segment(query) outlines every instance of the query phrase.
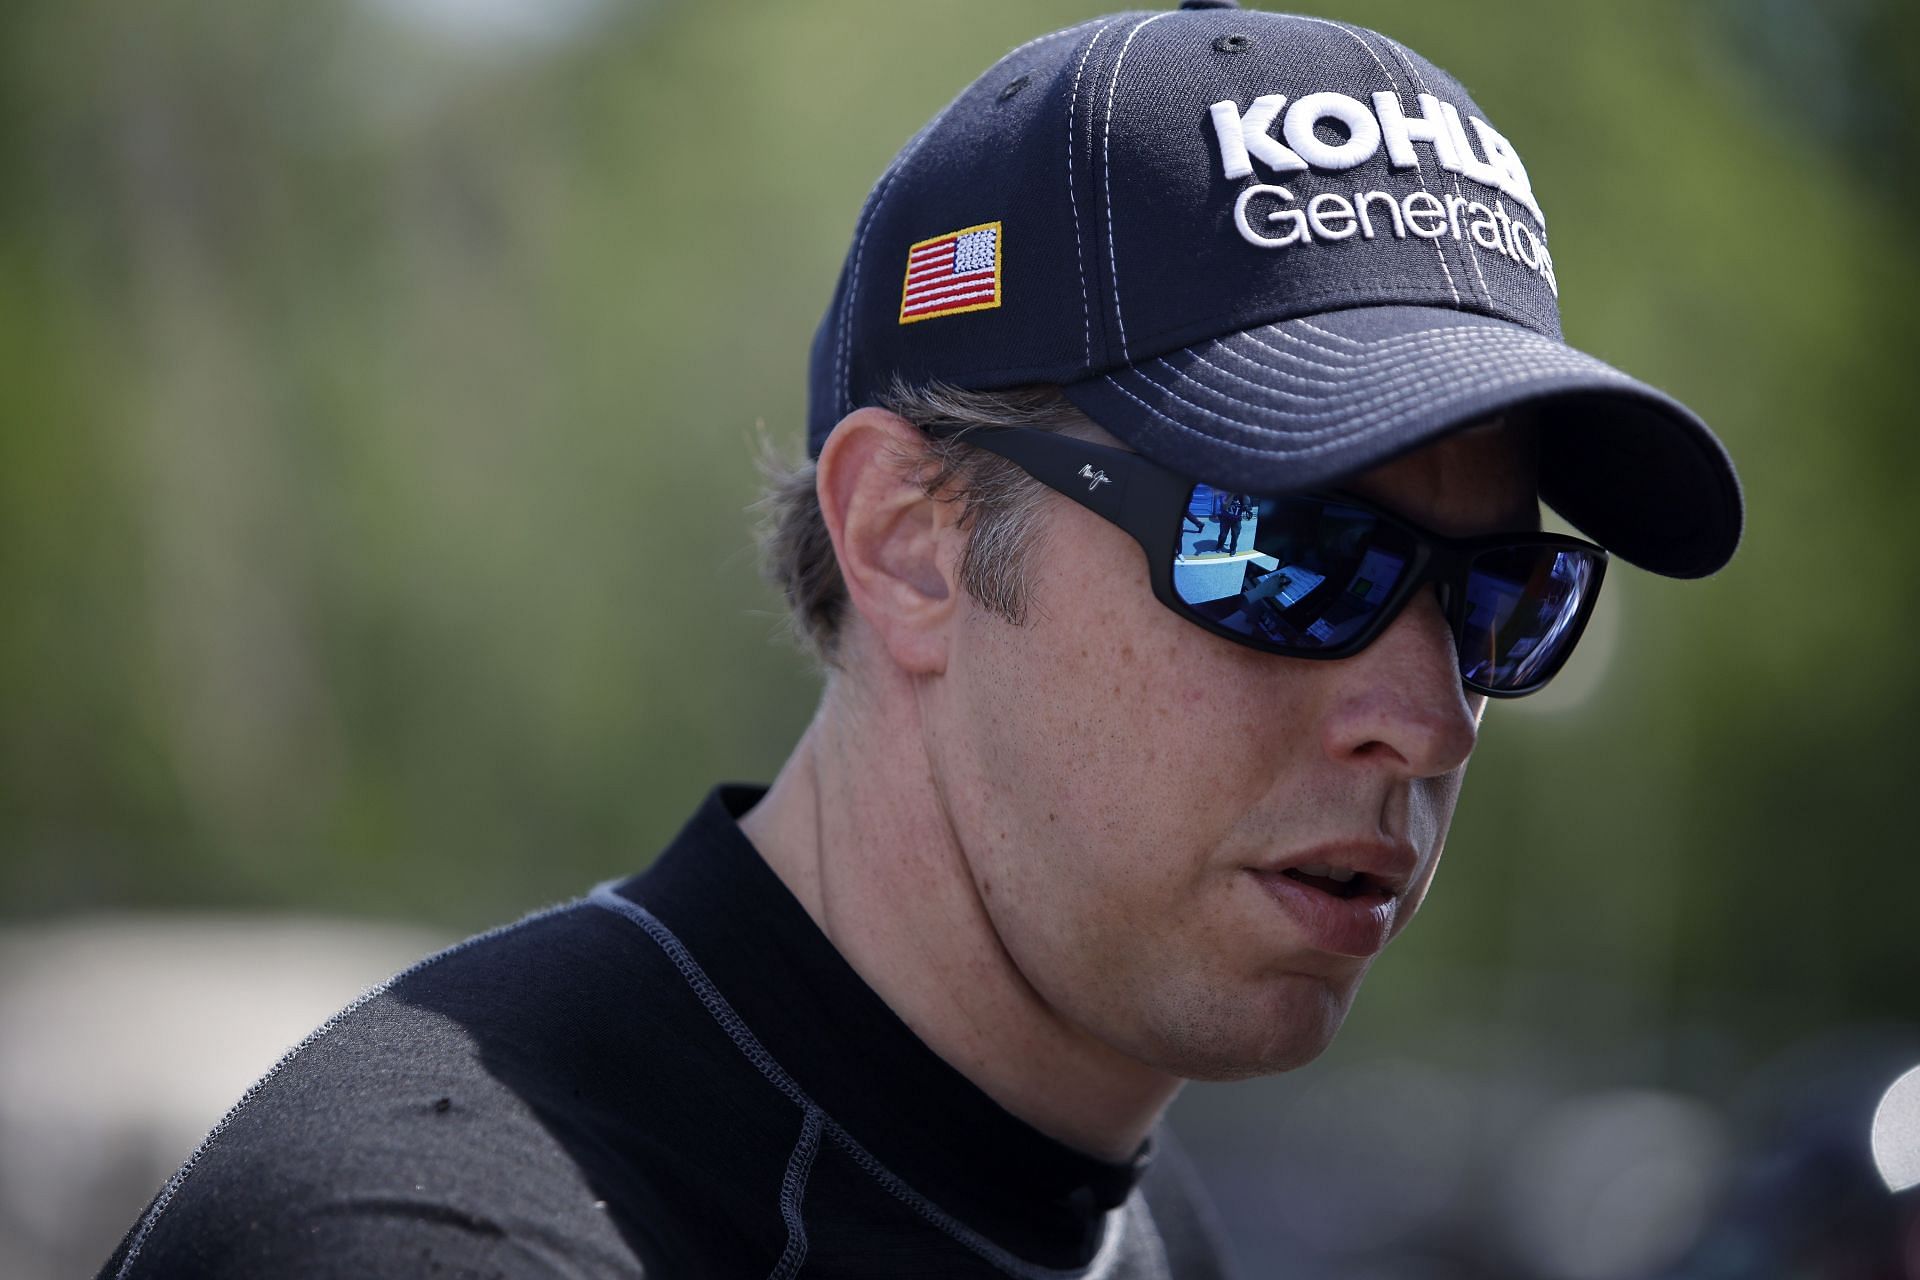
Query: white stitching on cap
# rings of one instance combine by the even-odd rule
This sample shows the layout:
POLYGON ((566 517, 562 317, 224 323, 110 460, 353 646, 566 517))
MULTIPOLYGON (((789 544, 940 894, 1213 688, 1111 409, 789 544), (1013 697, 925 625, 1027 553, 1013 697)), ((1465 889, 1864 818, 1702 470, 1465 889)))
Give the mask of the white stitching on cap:
MULTIPOLYGON (((1550 345, 1596 363, 1604 363, 1557 340, 1530 330, 1515 332, 1474 325, 1440 325, 1374 339, 1359 339, 1327 330, 1305 318, 1268 324, 1265 328, 1290 341, 1304 343, 1313 350, 1329 356, 1343 355, 1312 343, 1286 330, 1291 327, 1305 330, 1348 347, 1356 360, 1371 360, 1384 351, 1392 351, 1413 341, 1443 334, 1483 335, 1489 338, 1541 339, 1550 345)), ((1248 330, 1245 335, 1251 337, 1254 331, 1248 330)))
MULTIPOLYGON (((1517 355, 1492 353, 1464 367, 1457 361, 1442 369, 1400 371, 1383 381, 1375 380, 1355 388, 1365 396, 1353 404, 1330 406, 1332 413, 1286 413, 1270 404, 1245 400, 1183 374, 1189 381, 1228 402, 1303 424, 1333 416, 1345 420, 1364 417, 1385 403, 1407 399, 1431 387, 1468 386, 1486 379, 1475 376, 1489 371, 1511 369, 1528 375, 1591 374, 1603 377, 1608 373, 1574 361, 1559 359, 1532 351, 1517 355)), ((1133 367, 1146 382, 1201 413, 1235 425, 1252 425, 1239 418, 1221 414, 1189 401, 1147 373, 1142 365, 1133 367)), ((1289 428, 1270 428, 1295 433, 1289 428)))
MULTIPOLYGON (((1482 349, 1475 360, 1454 362, 1444 369, 1400 368, 1386 377, 1356 378, 1344 393, 1325 395, 1295 393, 1248 383, 1275 396, 1284 396, 1321 405, 1321 412, 1287 411, 1271 403, 1244 399, 1220 387, 1203 382, 1161 358, 1155 361, 1179 378, 1226 402, 1272 415, 1284 415, 1303 423, 1336 415, 1343 419, 1365 416, 1371 410, 1390 401, 1399 400, 1427 386, 1458 382, 1470 386, 1474 374, 1497 368, 1542 375, 1593 372, 1599 377, 1614 372, 1519 344, 1501 343, 1514 349, 1505 351, 1482 349)), ((1185 399, 1167 385, 1146 374, 1143 366, 1134 366, 1146 381, 1199 411, 1232 422, 1244 424, 1241 419, 1219 415, 1185 399)), ((1435 346, 1422 354, 1439 355, 1444 348, 1435 346)), ((1302 430, 1289 435, 1311 435, 1323 432, 1302 430)))
MULTIPOLYGON (((1412 78, 1417 92, 1427 93, 1427 87, 1417 67, 1407 55, 1407 51, 1388 38, 1387 42, 1392 49, 1396 59, 1404 66, 1412 78)), ((1488 305, 1493 305, 1493 297, 1480 264, 1480 255, 1469 247, 1466 251, 1466 257, 1473 267, 1488 305)), ((1444 170, 1449 174, 1456 197, 1464 200, 1459 174, 1451 170, 1444 170)), ((1434 240, 1437 251, 1441 248, 1439 241, 1434 240)), ((1399 87, 1395 81, 1396 94, 1399 87)))
POLYGON ((1075 232, 1076 263, 1078 268, 1082 303, 1086 361, 1091 363, 1091 326, 1090 303, 1085 272, 1080 221, 1078 215, 1073 163, 1076 144, 1077 99, 1083 71, 1089 56, 1105 34, 1125 19, 1114 19, 1096 33, 1083 52, 1075 70, 1067 126, 1067 172, 1069 193, 1075 232))
MULTIPOLYGON (((1240 428, 1283 438, 1289 442, 1330 438, 1336 440, 1369 430, 1380 421, 1396 422, 1417 412, 1423 407, 1455 401, 1470 393, 1517 383, 1579 372, 1557 366, 1515 363, 1499 367, 1512 370, 1512 376, 1463 380, 1453 375, 1433 375, 1413 385, 1376 398, 1359 411, 1340 415, 1333 424, 1319 427, 1296 426, 1286 421, 1276 425, 1250 421, 1243 417, 1221 414, 1191 401, 1149 376, 1141 366, 1130 366, 1149 386, 1196 412, 1240 428), (1375 411, 1390 403, 1401 407, 1383 416, 1375 411)), ((1208 433, 1189 427, 1190 431, 1211 439, 1208 433)), ((1293 419, 1302 424, 1312 418, 1293 419)))
MULTIPOLYGON (((1261 340, 1253 329, 1241 334, 1255 345, 1284 358, 1288 356, 1330 371, 1344 372, 1371 366, 1383 357, 1413 345, 1430 345, 1451 337, 1455 343, 1514 341, 1529 342, 1527 335, 1507 334, 1481 329, 1429 329, 1368 343, 1358 343, 1345 339, 1357 349, 1346 352, 1330 349, 1279 326, 1269 326, 1268 331, 1285 341, 1303 347, 1314 355, 1326 357, 1324 361, 1316 361, 1305 355, 1290 353, 1261 340)), ((1342 336, 1314 328, 1314 332, 1330 339, 1338 339, 1342 336)), ((1294 322, 1304 329, 1310 327, 1306 321, 1294 322)))
MULTIPOLYGON (((1399 424, 1399 420, 1422 405, 1414 405, 1407 411, 1376 422, 1361 425, 1351 435, 1297 450, 1283 450, 1244 444, 1200 431, 1169 416, 1132 393, 1119 383, 1115 374, 1107 374, 1103 380, 1154 417, 1164 421, 1181 434, 1230 451, 1271 460, 1294 461, 1319 455, 1384 432, 1399 424)), ((1504 381, 1496 380, 1464 388, 1474 394, 1494 390, 1523 379, 1512 379, 1504 381)), ((1270 428, 1254 428, 1267 435, 1285 434, 1270 428)), ((1224 418, 1243 426, 1251 425, 1224 418)))
MULTIPOLYGON (((1397 391, 1376 397, 1362 409, 1370 409, 1393 400, 1402 403, 1401 410, 1369 421, 1364 414, 1341 414, 1343 422, 1353 422, 1352 430, 1342 436, 1343 425, 1314 429, 1271 426, 1221 414, 1194 403, 1148 375, 1142 366, 1129 366, 1129 370, 1159 392, 1202 415, 1245 431, 1292 440, 1330 435, 1336 437, 1324 444, 1282 452, 1286 457, 1309 456, 1385 430, 1420 411, 1540 377, 1593 372, 1585 367, 1563 361, 1527 361, 1503 362, 1496 367, 1511 369, 1513 376, 1462 380, 1453 369, 1433 372, 1404 393, 1397 391), (1435 400, 1413 393, 1429 384, 1455 393, 1435 400)), ((1154 415, 1193 437, 1251 453, 1273 453, 1271 449, 1242 445, 1182 423, 1125 390, 1110 373, 1105 380, 1154 415)), ((1623 381, 1632 381, 1617 373, 1613 375, 1623 381)))
MULTIPOLYGON (((1331 349, 1279 326, 1268 329, 1276 337, 1305 349, 1310 355, 1287 352, 1262 340, 1256 331, 1250 330, 1242 335, 1255 345, 1285 357, 1290 354, 1295 358, 1335 371, 1366 370, 1378 364, 1382 357, 1410 347, 1431 347, 1456 344, 1516 342, 1534 346, 1535 337, 1474 328, 1435 328, 1379 340, 1349 351, 1331 349)), ((1539 344, 1566 350, 1558 344, 1542 339, 1539 344)), ((1338 337, 1315 329, 1322 337, 1338 337)))
POLYGON ((854 407, 848 353, 848 338, 867 237, 878 214, 880 204, 898 173, 911 158, 926 137, 952 107, 950 102, 922 131, 914 136, 885 173, 870 197, 860 223, 854 251, 853 269, 842 303, 837 339, 836 361, 841 392, 841 413, 851 412, 854 407))
MULTIPOLYGON (((1314 387, 1331 388, 1333 392, 1317 391, 1295 392, 1276 387, 1269 381, 1246 377, 1208 360, 1195 349, 1190 348, 1187 353, 1195 361, 1227 378, 1261 392, 1322 405, 1334 403, 1347 396, 1379 386, 1381 374, 1396 378, 1402 371, 1363 372, 1346 378, 1318 378, 1286 368, 1257 361, 1241 352, 1227 348, 1230 354, 1269 376, 1314 387)), ((1164 358, 1158 360, 1186 379, 1224 396, 1226 392, 1186 373, 1164 358)), ((1332 369, 1302 357, 1291 357, 1294 364, 1314 369, 1332 369)), ((1278 412, 1278 406, 1266 406, 1278 412)))
MULTIPOLYGON (((1398 81, 1370 45, 1358 32, 1344 24, 1308 15, 1290 15, 1300 20, 1318 23, 1334 28, 1355 39, 1374 61, 1393 87, 1396 95, 1400 92, 1398 81)), ((1459 306, 1463 301, 1456 286, 1441 245, 1436 239, 1433 243, 1455 305, 1459 306)), ((1421 190, 1431 196, 1424 179, 1424 167, 1416 163, 1415 167, 1421 190)), ((1456 177, 1456 194, 1458 194, 1458 185, 1456 177)), ((1482 278, 1483 290, 1486 284, 1482 278)))
MULTIPOLYGON (((1351 356, 1356 361, 1375 362, 1384 356, 1418 345, 1437 350, 1447 345, 1516 343, 1531 351, 1533 340, 1538 339, 1556 351, 1610 372, 1619 372, 1598 359, 1531 332, 1509 333, 1470 327, 1442 327, 1367 343, 1356 343, 1351 339, 1343 339, 1361 348, 1351 356)), ((1277 326, 1269 326, 1268 331, 1285 340, 1305 347, 1313 353, 1338 358, 1342 353, 1327 350, 1277 326)), ((1253 329, 1240 334, 1251 342, 1284 358, 1289 354, 1261 340, 1253 329)), ((1345 371, 1355 366, 1315 362, 1295 354, 1295 359, 1333 371, 1345 371)), ((1329 339, 1342 336, 1313 329, 1329 339)), ((1298 321, 1302 328, 1312 328, 1310 322, 1298 321)))
POLYGON ((1110 257, 1110 278, 1113 294, 1115 317, 1120 343, 1120 354, 1123 361, 1129 359, 1117 275, 1117 250, 1115 246, 1112 189, 1110 170, 1110 137, 1114 98, 1118 79, 1127 51, 1133 39, 1143 27, 1166 16, 1169 12, 1162 12, 1143 20, 1132 29, 1117 56, 1109 87, 1106 118, 1103 134, 1102 173, 1107 207, 1108 237, 1110 257))
MULTIPOLYGON (((1290 381, 1334 388, 1348 386, 1347 382, 1335 379, 1316 378, 1262 364, 1222 343, 1215 342, 1230 353, 1266 373, 1270 373, 1290 381)), ((1227 377, 1261 390, 1272 390, 1265 383, 1246 378, 1210 361, 1195 348, 1187 348, 1187 353, 1199 363, 1227 377)))
MULTIPOLYGON (((1299 327, 1355 348, 1365 349, 1371 347, 1376 340, 1358 339, 1322 328, 1309 319, 1301 319, 1297 322, 1299 327)), ((1415 336, 1438 331, 1448 326, 1437 326, 1431 329, 1419 330, 1406 336, 1415 336)))
MULTIPOLYGON (((1474 369, 1491 361, 1515 361, 1536 367, 1551 367, 1570 371, 1589 372, 1598 377, 1633 380, 1600 362, 1568 350, 1546 350, 1516 338, 1499 338, 1482 341, 1463 336, 1439 339, 1425 344, 1405 344, 1414 348, 1414 358, 1425 359, 1447 356, 1456 360, 1456 371, 1463 377, 1470 376, 1474 369)), ((1397 373, 1383 381, 1364 373, 1356 380, 1372 388, 1391 387, 1403 379, 1397 373)), ((1434 376, 1444 378, 1450 370, 1434 370, 1434 376)), ((1310 367, 1329 367, 1315 365, 1296 356, 1310 367)))
MULTIPOLYGON (((870 194, 860 216, 853 255, 853 268, 841 305, 836 341, 836 379, 841 389, 842 413, 854 409, 848 348, 852 312, 864 256, 864 247, 873 222, 877 220, 880 207, 894 179, 930 135, 973 86, 969 86, 952 100, 909 141, 878 181, 870 194)), ((1094 19, 1023 42, 995 61, 995 68, 1023 51, 1046 42, 1076 34, 1103 19, 1094 19)))
MULTIPOLYGON (((1243 444, 1201 432, 1169 416, 1126 389, 1119 381, 1116 373, 1103 375, 1103 381, 1135 403, 1151 415, 1167 423, 1182 435, 1197 437, 1203 441, 1232 451, 1253 455, 1263 458, 1285 460, 1326 451, 1348 441, 1339 440, 1295 452, 1277 452, 1273 449, 1243 444)), ((1282 434, 1271 428, 1261 428, 1254 424, 1240 424, 1267 435, 1282 434)))
MULTIPOLYGON (((1288 364, 1288 368, 1260 361, 1232 347, 1223 347, 1230 355, 1264 372, 1336 388, 1377 379, 1383 371, 1377 366, 1391 362, 1382 359, 1371 364, 1334 364, 1263 343, 1250 332, 1239 335, 1288 364), (1317 379, 1287 369, 1300 367, 1341 375, 1333 379, 1317 379)), ((1519 336, 1479 333, 1436 335, 1429 342, 1397 344, 1395 352, 1416 345, 1421 355, 1437 356, 1451 352, 1465 352, 1469 358, 1478 353, 1505 355, 1514 352, 1526 357, 1554 356, 1519 336)), ((1569 363, 1606 372, 1618 372, 1582 353, 1568 351, 1569 363)), ((1333 355, 1290 334, 1278 335, 1316 354, 1333 355)), ((1255 379, 1241 379, 1264 390, 1267 384, 1255 379)))
MULTIPOLYGON (((1428 342, 1398 344, 1390 357, 1378 363, 1389 366, 1406 358, 1401 353, 1411 349, 1414 358, 1456 357, 1467 363, 1479 363, 1491 358, 1546 361, 1572 368, 1589 369, 1600 375, 1627 376, 1598 361, 1567 349, 1543 348, 1518 336, 1461 334, 1435 337, 1428 342)), ((1279 358, 1309 368, 1345 374, 1344 383, 1365 382, 1379 385, 1380 368, 1331 365, 1313 360, 1307 356, 1256 343, 1279 358)), ((1235 356, 1264 369, 1272 368, 1235 351, 1235 356)), ((1308 346, 1309 351, 1321 350, 1308 346)))
POLYGON ((1276 331, 1287 325, 1310 331, 1355 350, 1356 354, 1370 355, 1380 350, 1388 349, 1407 340, 1431 334, 1469 332, 1525 337, 1529 335, 1542 338, 1552 345, 1566 350, 1577 356, 1604 364, 1596 358, 1568 346, 1561 340, 1500 318, 1475 316, 1474 319, 1495 321, 1516 331, 1509 335, 1505 329, 1492 329, 1482 325, 1436 325, 1423 329, 1376 339, 1355 338, 1325 329, 1306 318, 1278 322, 1264 327, 1276 331))

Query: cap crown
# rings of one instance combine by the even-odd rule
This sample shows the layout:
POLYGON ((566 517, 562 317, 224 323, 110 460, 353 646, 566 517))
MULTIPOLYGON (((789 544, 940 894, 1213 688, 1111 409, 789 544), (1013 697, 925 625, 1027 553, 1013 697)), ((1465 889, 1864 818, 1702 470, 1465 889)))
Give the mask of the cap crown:
POLYGON ((1517 152, 1452 77, 1385 35, 1323 19, 1220 8, 1112 15, 1035 40, 1005 56, 905 146, 870 194, 812 355, 809 438, 814 449, 843 414, 869 402, 895 376, 983 389, 1036 382, 1069 383, 1212 337, 1294 317, 1361 306, 1408 304, 1476 311, 1559 338, 1557 294, 1543 216, 1517 152))

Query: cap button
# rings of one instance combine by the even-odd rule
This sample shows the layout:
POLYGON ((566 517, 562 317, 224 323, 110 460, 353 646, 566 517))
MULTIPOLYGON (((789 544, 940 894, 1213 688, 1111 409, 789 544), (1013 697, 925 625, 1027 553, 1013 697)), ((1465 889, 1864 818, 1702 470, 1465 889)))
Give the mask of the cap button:
POLYGON ((1238 9, 1237 0, 1182 0, 1178 7, 1183 10, 1226 9, 1238 9))

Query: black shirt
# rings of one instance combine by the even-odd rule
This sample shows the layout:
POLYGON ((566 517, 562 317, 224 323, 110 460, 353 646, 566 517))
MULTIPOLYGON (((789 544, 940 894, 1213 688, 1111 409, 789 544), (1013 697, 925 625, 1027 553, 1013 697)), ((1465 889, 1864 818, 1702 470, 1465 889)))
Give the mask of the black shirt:
POLYGON ((323 1025, 249 1091, 155 1199, 101 1272, 101 1277, 672 1277, 985 1276, 1214 1277, 1222 1270, 1190 1177, 1162 1131, 1132 1163, 1113 1165, 1074 1151, 1011 1115, 922 1043, 847 964, 735 824, 761 792, 725 787, 714 793, 648 873, 455 946, 409 969, 323 1025))

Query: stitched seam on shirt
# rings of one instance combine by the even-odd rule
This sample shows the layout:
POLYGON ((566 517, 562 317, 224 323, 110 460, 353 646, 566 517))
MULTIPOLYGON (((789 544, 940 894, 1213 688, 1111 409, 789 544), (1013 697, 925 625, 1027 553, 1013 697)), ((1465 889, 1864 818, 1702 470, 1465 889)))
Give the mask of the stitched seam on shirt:
POLYGON ((801 1133, 792 1152, 783 1178, 780 1211, 788 1231, 788 1244, 768 1280, 789 1280, 797 1274, 806 1257, 808 1247, 802 1207, 806 1186, 818 1147, 824 1115, 817 1107, 808 1106, 801 1133))
POLYGON ((437 962, 479 944, 582 905, 580 899, 539 910, 520 919, 469 938, 422 959, 384 981, 366 990, 296 1044, 244 1092, 167 1182, 139 1224, 113 1280, 127 1280, 148 1238, 202 1158, 240 1113, 294 1058, 363 1006, 389 991, 394 985, 437 962))
POLYGON ((847 1130, 819 1107, 759 1041, 676 935, 647 909, 615 892, 611 881, 593 889, 586 901, 621 916, 641 928, 664 952, 698 1000, 768 1082, 800 1107, 821 1113, 824 1131, 857 1165, 910 1210, 997 1269, 1023 1280, 1085 1280, 1109 1263, 1121 1233, 1124 1213, 1111 1212, 1106 1216, 1104 1243, 1086 1268, 1052 1269, 1022 1260, 959 1221, 907 1184, 864 1148, 847 1130))

